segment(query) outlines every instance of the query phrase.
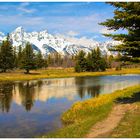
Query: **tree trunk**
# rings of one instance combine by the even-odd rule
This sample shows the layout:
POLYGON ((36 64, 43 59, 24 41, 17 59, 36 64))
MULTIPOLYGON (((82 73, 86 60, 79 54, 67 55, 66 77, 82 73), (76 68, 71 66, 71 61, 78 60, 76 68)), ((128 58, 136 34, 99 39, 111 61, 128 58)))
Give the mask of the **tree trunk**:
POLYGON ((4 68, 2 72, 6 72, 6 68, 5 70, 4 68))
POLYGON ((29 69, 26 69, 26 74, 29 74, 29 69))

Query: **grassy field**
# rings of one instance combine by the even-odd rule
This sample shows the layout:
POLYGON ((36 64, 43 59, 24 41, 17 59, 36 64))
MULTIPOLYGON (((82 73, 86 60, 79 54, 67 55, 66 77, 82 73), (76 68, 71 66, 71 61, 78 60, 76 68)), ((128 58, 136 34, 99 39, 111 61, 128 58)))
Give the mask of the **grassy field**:
POLYGON ((109 69, 104 72, 84 72, 78 73, 74 72, 74 69, 73 68, 57 69, 51 68, 53 69, 41 70, 31 71, 31 74, 24 74, 24 71, 23 70, 13 71, 5 73, 0 73, 0 81, 6 81, 23 80, 29 80, 45 78, 53 78, 70 77, 87 76, 97 76, 106 75, 127 74, 140 74, 140 68, 130 69, 124 69, 117 71, 113 69, 109 69))
MULTIPOLYGON (((117 98, 121 97, 122 98, 126 97, 130 97, 135 93, 140 92, 140 85, 136 85, 136 86, 126 88, 126 89, 115 91, 114 93, 110 94, 108 94, 100 95, 100 97, 86 100, 86 101, 77 102, 67 111, 62 115, 62 120, 66 126, 63 128, 53 133, 51 133, 47 135, 41 136, 44 138, 80 138, 84 137, 93 125, 99 121, 100 121, 106 117, 111 110, 114 104, 115 104, 114 102, 117 98)), ((140 128, 140 125, 137 127, 140 128)))

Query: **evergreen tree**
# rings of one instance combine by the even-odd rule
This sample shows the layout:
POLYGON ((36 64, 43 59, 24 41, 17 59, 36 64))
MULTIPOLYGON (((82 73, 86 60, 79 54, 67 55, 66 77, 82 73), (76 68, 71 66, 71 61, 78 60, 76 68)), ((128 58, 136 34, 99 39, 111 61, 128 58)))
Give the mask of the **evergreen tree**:
POLYGON ((99 46, 98 48, 91 51, 92 52, 88 54, 87 57, 87 71, 104 71, 106 68, 106 63, 105 59, 101 54, 101 50, 100 52, 99 46))
POLYGON ((116 61, 120 61, 122 58, 122 56, 119 52, 116 57, 115 56, 116 61))
POLYGON ((97 47, 96 54, 96 64, 97 62, 96 70, 99 71, 105 71, 105 70, 107 66, 107 64, 105 60, 105 57, 103 57, 99 48, 100 47, 97 47))
POLYGON ((30 70, 35 69, 36 69, 35 55, 33 51, 32 47, 28 42, 22 52, 22 53, 21 68, 26 70, 26 73, 29 74, 30 70))
POLYGON ((86 58, 87 64, 86 70, 88 71, 92 71, 92 56, 90 52, 89 52, 86 58))
POLYGON ((91 51, 91 70, 89 71, 98 71, 97 68, 97 57, 96 50, 95 49, 91 51))
POLYGON ((21 68, 22 66, 22 57, 23 55, 22 48, 23 47, 19 46, 17 57, 17 61, 18 59, 17 64, 18 68, 21 68))
POLYGON ((17 56, 16 47, 14 47, 13 50, 13 54, 14 64, 14 68, 17 68, 18 66, 18 60, 17 56))
POLYGON ((39 51, 36 56, 36 67, 39 68, 43 68, 45 64, 43 57, 40 51, 39 51))
POLYGON ((88 53, 88 54, 85 58, 85 53, 82 51, 80 51, 78 55, 76 57, 77 61, 75 66, 75 70, 76 72, 89 71, 105 71, 105 70, 107 66, 106 62, 105 57, 102 56, 101 53, 100 49, 98 48, 96 49, 95 49, 88 53))
POLYGON ((97 47, 96 51, 95 49, 96 54, 95 52, 96 56, 96 59, 95 57, 96 63, 96 71, 100 71, 101 67, 102 60, 101 55, 101 53, 99 47, 97 47))
POLYGON ((114 51, 118 51, 122 53, 124 55, 131 57, 140 57, 140 3, 138 2, 109 2, 109 4, 110 4, 116 8, 114 11, 114 16, 112 19, 108 19, 104 22, 100 23, 102 25, 108 27, 109 30, 115 30, 124 29, 128 31, 128 33, 126 34, 104 34, 104 35, 112 38, 116 40, 118 40, 124 42, 120 45, 115 46, 114 51))
POLYGON ((5 72, 9 69, 13 69, 15 65, 14 64, 14 57, 13 48, 10 41, 9 36, 10 35, 8 35, 6 40, 2 42, 2 43, 0 47, 0 70, 1 68, 2 72, 5 72))
POLYGON ((107 67, 110 68, 112 67, 112 64, 114 59, 113 55, 109 55, 107 59, 107 67))
POLYGON ((104 57, 101 57, 99 63, 99 67, 98 71, 105 71, 107 67, 107 64, 104 57))
POLYGON ((75 71, 77 72, 81 72, 86 71, 86 65, 87 65, 85 56, 85 52, 81 50, 76 57, 77 61, 75 67, 75 71))

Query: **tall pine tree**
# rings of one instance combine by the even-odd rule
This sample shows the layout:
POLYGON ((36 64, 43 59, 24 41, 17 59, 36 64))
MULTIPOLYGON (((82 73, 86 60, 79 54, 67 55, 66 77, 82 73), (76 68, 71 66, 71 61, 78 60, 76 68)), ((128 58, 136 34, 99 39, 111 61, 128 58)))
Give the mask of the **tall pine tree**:
POLYGON ((99 48, 100 47, 97 47, 96 54, 96 65, 97 63, 96 70, 99 71, 105 71, 106 67, 107 67, 107 63, 106 62, 105 57, 102 56, 101 51, 99 48))
POLYGON ((27 43, 24 49, 23 48, 22 57, 21 64, 21 68, 26 70, 26 74, 29 74, 30 70, 36 69, 35 55, 32 48, 31 44, 27 43))
POLYGON ((13 69, 15 65, 14 60, 14 54, 12 45, 10 41, 9 35, 8 35, 6 40, 2 42, 1 46, 0 47, 0 68, 2 72, 5 72, 9 69, 13 69))
POLYGON ((36 66, 37 68, 41 68, 44 67, 45 63, 45 60, 44 60, 42 55, 40 51, 36 54, 36 66))
POLYGON ((75 71, 77 72, 81 72, 86 71, 86 64, 87 66, 85 55, 86 55, 84 51, 82 50, 81 50, 76 57, 76 62, 77 60, 75 67, 75 71))
POLYGON ((21 46, 19 46, 17 56, 17 61, 18 59, 17 64, 18 68, 22 68, 22 60, 23 52, 21 51, 23 51, 21 46))
POLYGON ((97 60, 96 49, 93 49, 91 52, 91 67, 90 71, 97 71, 97 60))
POLYGON ((104 34, 104 35, 123 42, 121 45, 117 45, 113 50, 115 51, 119 51, 120 52, 124 55, 131 57, 140 57, 140 3, 138 2, 110 2, 108 3, 115 7, 114 13, 114 17, 112 19, 108 19, 104 22, 100 23, 101 25, 105 26, 110 30, 115 30, 124 29, 128 31, 128 33, 126 34, 104 34))

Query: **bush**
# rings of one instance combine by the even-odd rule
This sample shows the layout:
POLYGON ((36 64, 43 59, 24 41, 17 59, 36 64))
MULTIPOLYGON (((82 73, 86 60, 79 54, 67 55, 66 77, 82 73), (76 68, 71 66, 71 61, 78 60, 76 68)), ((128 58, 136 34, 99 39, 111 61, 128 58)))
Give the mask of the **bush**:
POLYGON ((99 48, 93 50, 89 53, 88 53, 87 57, 86 54, 82 51, 79 52, 76 58, 78 60, 76 60, 77 62, 75 67, 75 71, 78 72, 91 71, 89 72, 93 71, 91 72, 95 71, 93 72, 98 71, 105 71, 107 67, 107 64, 105 58, 102 56, 99 48))
POLYGON ((80 65, 76 65, 75 68, 75 72, 81 72, 81 68, 80 65))
POLYGON ((115 70, 117 71, 121 70, 121 66, 117 66, 115 70))

